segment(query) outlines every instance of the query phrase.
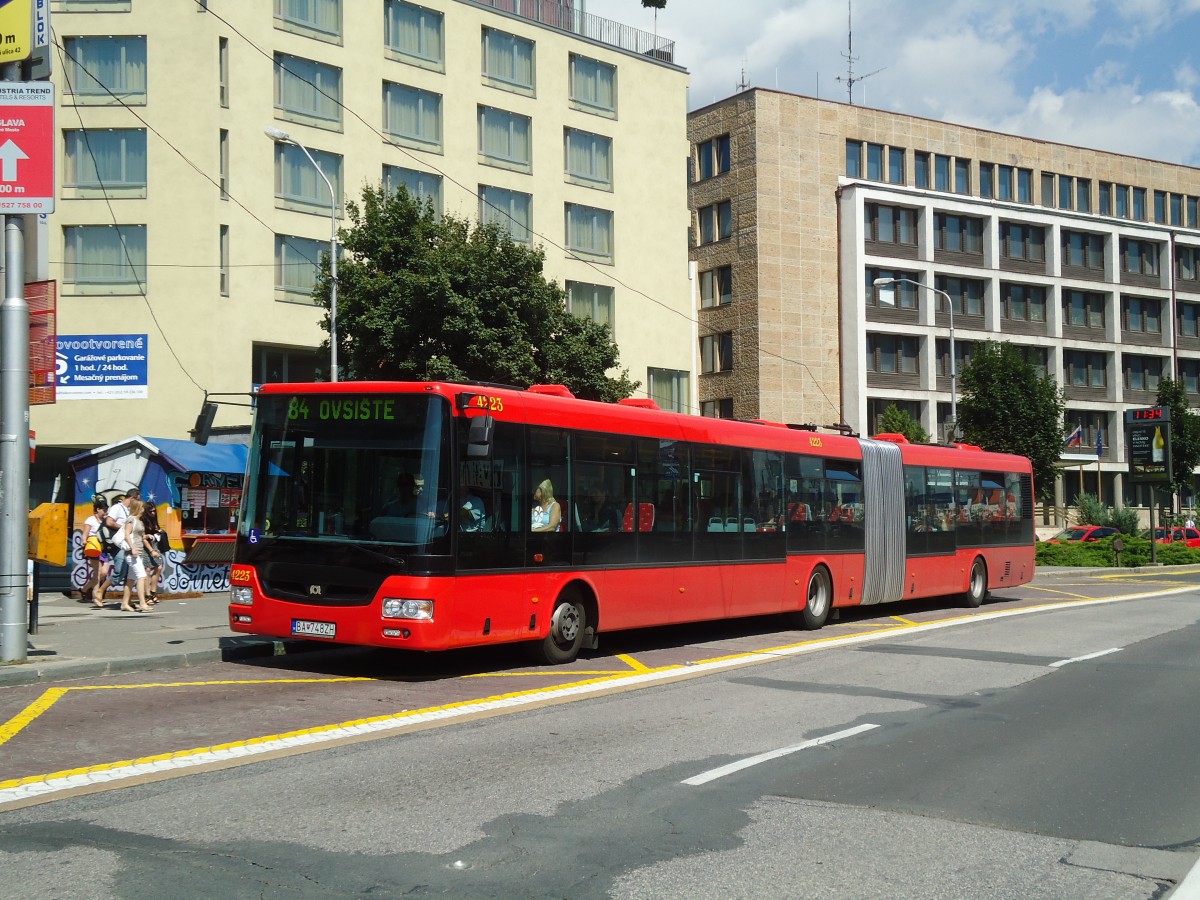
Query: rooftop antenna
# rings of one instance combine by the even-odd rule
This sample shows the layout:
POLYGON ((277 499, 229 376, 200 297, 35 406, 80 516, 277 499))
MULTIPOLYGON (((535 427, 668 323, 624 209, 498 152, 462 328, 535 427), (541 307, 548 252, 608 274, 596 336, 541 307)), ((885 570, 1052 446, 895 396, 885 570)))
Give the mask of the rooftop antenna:
POLYGON ((740 93, 744 91, 749 87, 746 72, 745 63, 743 63, 740 80, 735 86, 735 90, 740 93))
POLYGON ((853 67, 859 58, 854 56, 852 52, 852 0, 848 0, 848 51, 842 55, 847 61, 847 71, 845 76, 836 76, 836 81, 846 83, 848 92, 848 103, 853 106, 853 85, 882 71, 888 67, 883 67, 861 76, 855 77, 853 67))

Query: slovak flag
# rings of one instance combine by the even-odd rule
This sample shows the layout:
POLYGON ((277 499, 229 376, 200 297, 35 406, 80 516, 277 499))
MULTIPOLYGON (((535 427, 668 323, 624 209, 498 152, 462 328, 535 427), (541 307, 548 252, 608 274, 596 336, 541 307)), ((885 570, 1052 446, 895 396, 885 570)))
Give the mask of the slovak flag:
POLYGON ((1065 447, 1078 447, 1083 445, 1083 434, 1081 425, 1076 425, 1073 431, 1067 437, 1065 443, 1065 447))
POLYGON ((1099 429, 1097 430, 1096 447, 1097 456, 1100 457, 1104 455, 1104 446, 1102 433, 1099 429))

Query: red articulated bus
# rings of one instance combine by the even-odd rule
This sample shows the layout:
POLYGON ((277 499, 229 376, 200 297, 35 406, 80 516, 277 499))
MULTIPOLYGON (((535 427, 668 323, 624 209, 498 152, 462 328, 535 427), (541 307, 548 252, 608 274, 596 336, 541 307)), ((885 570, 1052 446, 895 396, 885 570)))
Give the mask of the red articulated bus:
POLYGON ((1033 490, 1029 460, 964 445, 916 445, 894 435, 870 440, 769 423, 713 419, 665 412, 646 399, 607 404, 576 399, 561 385, 524 390, 462 383, 265 384, 258 396, 231 581, 230 624, 235 631, 428 651, 523 640, 546 663, 565 663, 595 645, 598 632, 785 612, 804 628, 821 628, 833 608, 950 595, 978 607, 989 589, 1027 583, 1034 575, 1033 490))

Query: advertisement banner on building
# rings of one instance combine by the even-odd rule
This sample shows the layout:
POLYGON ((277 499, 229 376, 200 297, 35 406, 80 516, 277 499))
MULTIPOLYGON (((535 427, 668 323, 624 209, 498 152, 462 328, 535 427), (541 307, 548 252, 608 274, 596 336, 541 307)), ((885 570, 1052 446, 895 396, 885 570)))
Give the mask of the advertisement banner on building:
POLYGON ((125 334, 121 335, 59 335, 57 341, 56 366, 56 394, 59 401, 86 399, 145 399, 148 395, 148 336, 144 334, 125 334))

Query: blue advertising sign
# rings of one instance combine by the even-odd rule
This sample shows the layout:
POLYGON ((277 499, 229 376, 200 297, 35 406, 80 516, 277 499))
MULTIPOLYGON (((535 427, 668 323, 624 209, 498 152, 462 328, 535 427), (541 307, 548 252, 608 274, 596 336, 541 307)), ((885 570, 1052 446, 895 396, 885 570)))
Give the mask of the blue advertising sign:
POLYGON ((57 336, 56 371, 56 394, 58 400, 93 399, 145 399, 148 395, 148 336, 144 334, 110 335, 61 335, 57 336))

